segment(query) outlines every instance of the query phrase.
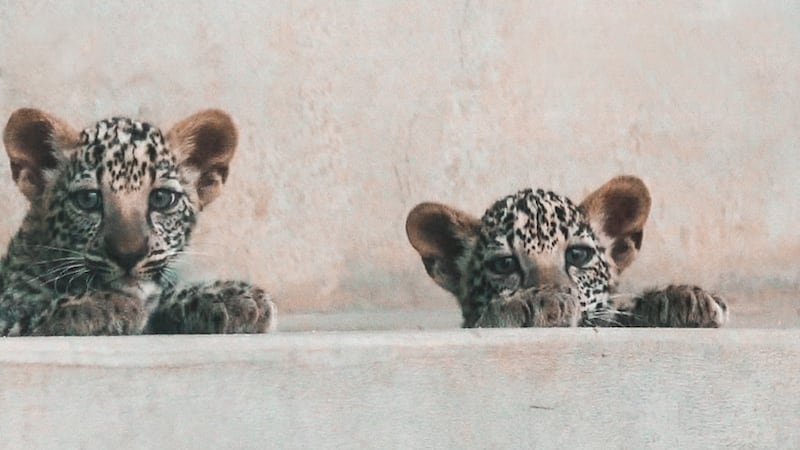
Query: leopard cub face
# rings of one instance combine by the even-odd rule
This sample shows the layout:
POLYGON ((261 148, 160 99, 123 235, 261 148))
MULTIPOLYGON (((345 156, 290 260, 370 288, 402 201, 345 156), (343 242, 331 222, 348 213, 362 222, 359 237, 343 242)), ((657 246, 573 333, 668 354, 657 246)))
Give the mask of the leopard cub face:
POLYGON ((234 153, 237 139, 236 129, 228 115, 218 110, 203 111, 181 121, 165 134, 151 124, 124 118, 102 120, 78 133, 64 122, 44 112, 32 109, 20 109, 12 115, 3 134, 14 180, 32 204, 21 229, 10 245, 5 271, 24 270, 32 277, 58 293, 79 290, 115 290, 134 293, 163 288, 173 276, 171 265, 182 252, 189 239, 199 211, 216 197, 227 176, 229 163, 234 153))
POLYGON ((423 203, 414 208, 408 216, 406 227, 410 242, 420 255, 427 272, 435 282, 455 295, 461 307, 465 327, 479 326, 493 302, 507 303, 533 293, 548 292, 572 297, 586 321, 604 318, 620 272, 632 262, 641 246, 644 224, 650 209, 650 198, 647 189, 639 178, 623 176, 614 178, 577 205, 567 198, 549 191, 526 189, 499 200, 479 219, 459 210, 437 203, 423 203))

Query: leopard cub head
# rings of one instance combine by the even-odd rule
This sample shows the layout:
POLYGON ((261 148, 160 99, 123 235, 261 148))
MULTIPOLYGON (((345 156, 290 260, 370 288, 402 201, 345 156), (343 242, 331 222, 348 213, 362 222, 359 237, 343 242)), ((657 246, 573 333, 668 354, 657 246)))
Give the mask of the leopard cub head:
POLYGON ((607 308, 619 274, 632 263, 642 244, 643 230, 650 208, 650 196, 644 183, 636 177, 620 176, 611 180, 592 193, 578 206, 568 198, 549 191, 526 189, 499 200, 479 219, 449 206, 435 203, 421 203, 408 214, 406 230, 411 244, 418 252, 428 274, 436 283, 456 296, 461 307, 465 327, 476 327, 492 302, 509 300, 528 292, 545 290, 572 295, 586 319, 601 318, 607 308))
POLYGON ((4 130, 3 139, 10 163, 13 180, 30 202, 30 209, 12 249, 40 265, 41 282, 54 284, 60 289, 78 286, 125 289, 146 283, 162 285, 169 280, 170 264, 180 255, 188 241, 199 211, 216 197, 227 177, 229 165, 237 145, 237 131, 230 117, 220 110, 205 110, 180 121, 165 134, 149 123, 118 117, 100 121, 80 132, 50 114, 34 109, 20 109, 12 114, 4 130))

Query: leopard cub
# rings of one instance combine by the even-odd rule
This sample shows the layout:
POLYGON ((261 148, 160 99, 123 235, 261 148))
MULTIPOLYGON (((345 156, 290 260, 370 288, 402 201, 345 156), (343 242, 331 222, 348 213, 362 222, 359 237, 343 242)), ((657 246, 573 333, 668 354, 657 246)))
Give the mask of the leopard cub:
POLYGON ((618 275, 632 263, 642 245, 643 229, 649 213, 651 201, 647 188, 640 179, 630 176, 620 176, 610 180, 577 205, 568 198, 549 191, 526 189, 500 199, 479 219, 459 210, 437 203, 421 203, 409 213, 406 225, 408 238, 421 257, 428 275, 438 284, 455 295, 461 308, 465 327, 603 326, 720 327, 728 321, 728 306, 721 297, 694 286, 676 285, 646 291, 640 295, 622 295, 616 292, 618 275))
POLYGON ((165 134, 148 123, 118 117, 100 121, 80 133, 48 113, 33 109, 19 109, 11 115, 2 136, 15 183, 29 201, 31 206, 0 264, 0 336, 35 335, 113 335, 147 333, 261 333, 270 330, 275 324, 276 307, 268 295, 259 287, 237 280, 180 285, 176 275, 175 262, 184 253, 200 211, 217 197, 226 178, 237 143, 237 131, 229 115, 219 110, 204 110, 177 123, 165 134))

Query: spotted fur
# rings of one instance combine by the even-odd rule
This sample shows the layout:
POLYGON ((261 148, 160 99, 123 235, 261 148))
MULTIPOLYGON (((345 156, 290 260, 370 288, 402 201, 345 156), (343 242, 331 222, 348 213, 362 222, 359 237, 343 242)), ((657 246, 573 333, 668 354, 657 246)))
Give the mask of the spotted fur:
POLYGON ((180 286, 173 265, 184 254, 200 210, 214 198, 225 180, 236 143, 236 130, 227 114, 214 110, 203 111, 180 122, 166 135, 149 123, 118 117, 100 121, 78 134, 60 120, 40 111, 22 108, 11 116, 4 132, 4 141, 11 165, 12 176, 32 205, 0 264, 0 334, 5 335, 57 335, 136 334, 142 332, 264 332, 271 327, 275 313, 274 305, 262 289, 246 283, 229 281, 180 286), (188 302, 192 308, 178 307, 188 302))
POLYGON ((651 290, 640 296, 625 297, 616 293, 618 275, 631 263, 641 246, 644 224, 650 209, 650 197, 644 184, 636 177, 617 177, 592 194, 580 205, 551 191, 526 189, 499 200, 479 219, 441 204, 425 203, 418 205, 409 215, 406 227, 410 241, 421 256, 429 276, 459 299, 465 327, 549 326, 597 325, 602 326, 720 326, 727 321, 727 305, 721 298, 692 286, 672 286, 659 290, 651 290))

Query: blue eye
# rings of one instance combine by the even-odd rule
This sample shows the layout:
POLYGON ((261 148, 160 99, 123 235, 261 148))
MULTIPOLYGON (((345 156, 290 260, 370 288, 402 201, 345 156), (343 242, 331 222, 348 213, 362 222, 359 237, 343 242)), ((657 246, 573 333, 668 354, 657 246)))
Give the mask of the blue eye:
POLYGON ((586 246, 578 245, 574 246, 568 247, 565 253, 565 260, 567 265, 581 268, 591 261, 595 254, 595 250, 593 248, 586 246))
POLYGON ((518 270, 518 264, 516 259, 512 256, 503 256, 505 257, 500 257, 489 260, 486 263, 486 267, 491 271, 499 275, 508 275, 518 270))
POLYGON ((178 201, 180 194, 167 189, 155 189, 150 193, 149 200, 149 206, 151 210, 160 211, 166 210, 174 206, 178 201))
POLYGON ((101 193, 97 190, 92 190, 87 189, 75 191, 71 195, 71 199, 77 207, 85 211, 95 211, 101 209, 102 205, 102 198, 101 193))

